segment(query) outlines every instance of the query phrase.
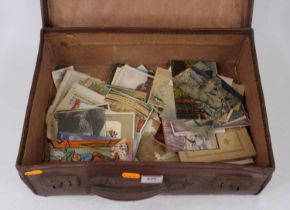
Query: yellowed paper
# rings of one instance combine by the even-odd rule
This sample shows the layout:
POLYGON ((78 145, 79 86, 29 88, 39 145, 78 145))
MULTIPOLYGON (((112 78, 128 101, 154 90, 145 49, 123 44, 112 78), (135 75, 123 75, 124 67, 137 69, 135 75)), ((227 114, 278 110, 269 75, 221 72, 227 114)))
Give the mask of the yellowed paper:
POLYGON ((64 77, 67 71, 72 70, 74 70, 74 68, 75 67, 71 66, 69 67, 68 67, 60 69, 53 71, 52 70, 52 75, 53 81, 55 85, 56 89, 58 89, 60 84, 64 77))
POLYGON ((227 161, 224 163, 234 164, 239 165, 243 165, 254 164, 255 162, 253 158, 245 158, 247 159, 243 159, 234 161, 227 161))
POLYGON ((244 85, 240 85, 236 83, 233 83, 232 86, 239 94, 243 96, 245 91, 245 86, 244 85))
POLYGON ((230 86, 232 86, 233 82, 233 78, 227 77, 222 75, 218 75, 220 78, 230 86))
POLYGON ((96 105, 100 104, 105 103, 105 96, 104 96, 93 91, 77 83, 75 83, 56 109, 56 111, 60 111, 76 109, 82 109, 83 104, 86 105, 96 105))
POLYGON ((69 90, 70 90, 74 83, 77 83, 83 81, 91 76, 75 71, 76 70, 67 70, 63 79, 59 86, 59 87, 53 102, 51 106, 49 108, 47 112, 46 122, 48 122, 49 118, 51 118, 51 115, 53 115, 56 109, 56 108, 69 90))
POLYGON ((151 91, 149 96, 148 103, 156 107, 164 109, 171 98, 173 93, 173 91, 171 95, 171 79, 172 78, 171 73, 169 70, 161 68, 157 68, 152 87, 151 91))
POLYGON ((53 140, 56 138, 57 132, 57 123, 53 115, 54 115, 55 111, 71 110, 76 109, 86 109, 95 107, 99 104, 101 104, 105 103, 105 97, 81 85, 77 83, 75 83, 71 89, 63 99, 54 112, 47 116, 47 138, 53 140))
POLYGON ((179 156, 181 161, 188 162, 210 162, 223 161, 239 159, 244 158, 255 157, 256 153, 250 137, 246 129, 247 128, 236 128, 232 129, 228 129, 225 133, 216 133, 218 143, 219 145, 219 149, 213 150, 191 151, 183 152, 179 152, 179 156))

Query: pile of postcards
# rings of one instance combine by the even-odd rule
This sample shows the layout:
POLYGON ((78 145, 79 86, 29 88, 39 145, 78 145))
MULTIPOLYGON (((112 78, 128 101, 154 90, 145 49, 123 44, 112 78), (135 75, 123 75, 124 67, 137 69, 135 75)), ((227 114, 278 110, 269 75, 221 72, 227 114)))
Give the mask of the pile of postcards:
POLYGON ((113 70, 110 77, 106 82, 77 71, 72 67, 52 71, 52 77, 57 89, 56 95, 47 113, 46 121, 50 152, 50 161, 72 162, 85 161, 140 161, 203 162, 226 162, 238 164, 253 164, 256 153, 246 126, 250 126, 250 121, 244 106, 244 86, 236 83, 230 78, 218 74, 216 62, 172 61, 169 69, 158 68, 154 72, 142 65, 136 68, 128 65, 118 65, 113 70))

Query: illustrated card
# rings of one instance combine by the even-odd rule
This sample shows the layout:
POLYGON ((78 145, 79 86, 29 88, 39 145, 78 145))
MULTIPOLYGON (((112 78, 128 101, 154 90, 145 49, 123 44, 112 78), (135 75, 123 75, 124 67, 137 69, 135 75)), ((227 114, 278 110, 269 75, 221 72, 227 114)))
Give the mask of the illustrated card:
POLYGON ((71 89, 64 98, 56 109, 57 111, 70 110, 81 109, 85 109, 91 107, 87 105, 93 105, 104 104, 105 102, 105 98, 104 96, 93 91, 77 83, 75 83, 71 89))
POLYGON ((151 106, 141 101, 130 96, 114 90, 111 90, 106 96, 106 100, 110 105, 111 110, 117 112, 133 112, 135 113, 136 121, 136 131, 138 132, 142 131, 143 128, 147 120, 150 115, 152 110, 151 106))
POLYGON ((83 144, 82 147, 73 148, 73 147, 58 148, 52 147, 50 150, 50 161, 57 162, 72 162, 95 161, 105 161, 103 160, 112 161, 132 161, 132 139, 120 139, 118 140, 106 141, 106 143, 100 144, 96 140, 94 145, 93 143, 87 145, 83 144))
POLYGON ((80 84, 97 93, 104 96, 109 93, 110 89, 107 85, 107 84, 102 82, 101 80, 93 78, 89 78, 84 81, 80 83, 80 84))
POLYGON ((53 115, 56 110, 57 107, 67 93, 72 87, 75 83, 78 83, 90 77, 90 76, 76 71, 71 69, 69 70, 67 70, 63 79, 60 84, 57 92, 52 104, 49 108, 48 112, 47 113, 47 119, 51 117, 51 115, 53 115))
POLYGON ((135 123, 135 113, 133 112, 106 112, 105 114, 106 134, 108 137, 115 138, 124 138, 135 139, 136 130, 135 123))
POLYGON ((111 89, 121 92, 130 96, 134 98, 136 98, 143 101, 146 101, 147 93, 142 91, 138 91, 133 89, 121 87, 113 85, 108 85, 111 89))

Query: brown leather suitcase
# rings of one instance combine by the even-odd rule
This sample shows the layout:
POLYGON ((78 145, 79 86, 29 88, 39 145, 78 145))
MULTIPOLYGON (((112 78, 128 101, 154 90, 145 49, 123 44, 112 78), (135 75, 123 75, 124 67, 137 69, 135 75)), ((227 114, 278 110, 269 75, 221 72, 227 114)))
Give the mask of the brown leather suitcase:
POLYGON ((265 107, 259 73, 255 48, 253 31, 251 23, 254 0, 121 0, 42 0, 43 29, 41 31, 41 38, 38 58, 28 103, 19 152, 16 166, 22 179, 34 193, 45 196, 57 195, 93 194, 112 199, 121 200, 133 200, 142 199, 162 193, 179 195, 186 194, 258 194, 270 180, 275 167, 272 151, 265 107), (245 85, 246 105, 252 123, 249 130, 257 152, 254 166, 243 166, 221 163, 203 163, 115 162, 61 163, 51 163, 46 160, 47 142, 45 135, 45 120, 46 112, 54 97, 55 91, 51 76, 51 70, 61 67, 73 65, 80 71, 105 80, 107 79, 115 63, 146 64, 153 69, 158 66, 166 67, 171 59, 208 60, 217 61, 222 74, 228 76, 245 85), (142 178, 151 179, 151 184, 143 183, 142 178))

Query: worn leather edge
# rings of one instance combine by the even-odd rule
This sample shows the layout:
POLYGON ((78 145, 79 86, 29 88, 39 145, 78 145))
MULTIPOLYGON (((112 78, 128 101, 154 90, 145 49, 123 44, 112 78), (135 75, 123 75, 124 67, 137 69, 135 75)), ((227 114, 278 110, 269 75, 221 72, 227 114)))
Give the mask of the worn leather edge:
POLYGON ((248 8, 249 6, 248 10, 249 14, 248 15, 248 21, 247 25, 250 27, 252 27, 253 11, 254 13, 255 0, 253 0, 249 3, 248 8))
POLYGON ((261 80, 259 71, 258 62, 256 51, 255 43, 254 38, 254 31, 252 28, 250 31, 250 38, 252 54, 252 59, 254 64, 255 70, 255 75, 258 88, 259 95, 259 99, 261 103, 262 112, 263 118, 263 122, 266 134, 267 150, 269 155, 269 159, 271 164, 270 167, 274 172, 275 168, 275 164, 273 152, 272 147, 271 138, 269 129, 268 120, 265 103, 261 80))
POLYGON ((37 58, 36 65, 32 81, 32 83, 28 100, 27 105, 24 121, 22 132, 21 141, 20 140, 19 150, 15 166, 18 171, 20 177, 29 188, 35 193, 36 193, 35 188, 34 190, 33 186, 23 174, 21 170, 22 160, 24 153, 29 123, 31 111, 32 109, 32 104, 34 96, 36 90, 36 86, 40 70, 40 68, 42 57, 44 41, 43 39, 44 35, 44 31, 42 29, 40 32, 40 41, 37 58))
MULTIPOLYGON (((100 167, 104 168, 121 167, 125 168, 129 167, 134 169, 137 168, 149 168, 158 167, 160 164, 159 162, 102 162, 98 162, 76 163, 66 163, 56 164, 47 162, 39 164, 31 165, 26 165, 18 166, 18 170, 23 172, 27 170, 34 170, 38 169, 45 170, 61 168, 72 168, 76 169, 77 168, 100 167)), ((270 169, 263 168, 254 166, 246 166, 236 165, 221 163, 220 164, 214 163, 192 163, 188 162, 178 163, 167 162, 162 164, 164 166, 168 169, 173 169, 180 168, 184 169, 209 170, 216 169, 226 171, 243 171, 244 173, 264 175, 268 176, 270 172, 270 169)))
POLYGON ((264 182, 262 186, 261 185, 261 189, 254 195, 259 195, 265 188, 268 184, 272 178, 272 174, 270 174, 264 182))
POLYGON ((254 35, 254 31, 255 30, 251 29, 250 34, 250 38, 252 54, 252 57, 255 69, 255 75, 259 93, 259 99, 261 103, 262 112, 263 118, 263 122, 266 134, 267 149, 269 156, 270 163, 271 165, 267 168, 265 168, 265 172, 268 176, 261 187, 261 188, 257 193, 257 195, 262 192, 267 185, 270 181, 275 170, 275 162, 272 147, 271 138, 268 124, 268 120, 265 103, 263 91, 261 81, 258 64, 258 62, 255 44, 254 35))
POLYGON ((157 28, 159 29, 153 28, 119 28, 113 27, 115 28, 109 27, 84 27, 62 28, 52 27, 54 28, 47 27, 43 27, 44 32, 51 33, 55 32, 58 33, 114 33, 118 34, 131 33, 140 34, 144 33, 161 34, 212 34, 222 34, 220 35, 226 34, 249 35, 251 28, 231 28, 227 29, 211 28, 212 29, 204 28, 183 29, 179 29, 157 28))
POLYGON ((41 11, 42 21, 42 26, 45 27, 45 26, 48 27, 50 26, 48 14, 48 4, 47 0, 40 0, 41 11))

